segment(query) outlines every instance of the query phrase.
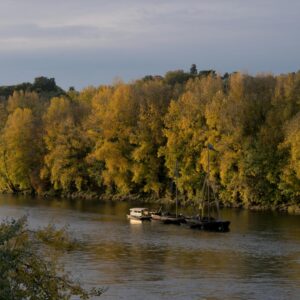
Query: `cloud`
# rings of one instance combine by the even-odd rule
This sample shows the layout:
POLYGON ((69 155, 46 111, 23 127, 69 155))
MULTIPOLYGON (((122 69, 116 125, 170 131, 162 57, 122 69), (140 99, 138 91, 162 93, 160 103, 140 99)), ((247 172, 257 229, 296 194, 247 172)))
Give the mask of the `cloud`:
MULTIPOLYGON (((275 29, 284 30, 289 26, 300 24, 295 9, 286 10, 286 5, 273 5, 280 2, 276 0, 271 1, 265 0, 248 2, 235 0, 222 1, 192 0, 185 1, 173 0, 149 1, 125 0, 105 1, 87 0, 45 1, 29 0, 20 2, 15 0, 2 0, 2 8, 0 12, 0 42, 3 46, 1 51, 7 51, 21 49, 57 48, 58 49, 74 47, 96 47, 100 48, 115 47, 127 47, 156 46, 192 41, 196 38, 203 43, 212 41, 212 36, 216 39, 226 36, 230 38, 241 36, 245 34, 259 34, 264 30, 266 34, 275 29)), ((296 8, 300 8, 296 1, 291 1, 296 8)))
POLYGON ((105 81, 105 74, 108 81, 115 76, 121 76, 127 80, 151 73, 163 73, 170 69, 183 68, 192 63, 200 64, 199 68, 214 68, 220 71, 228 71, 240 69, 251 71, 284 71, 299 68, 299 59, 300 41, 298 37, 300 0, 288 0, 286 4, 280 0, 254 0, 250 1, 238 0, 121 0, 53 0, 49 1, 43 0, 1 0, 0 19, 0 61, 3 75, 16 79, 23 74, 27 76, 49 74, 55 78, 58 73, 61 78, 73 78, 81 86, 87 82, 105 81), (84 83, 79 77, 84 77, 84 83))
POLYGON ((118 28, 100 27, 85 25, 47 26, 49 27, 41 26, 34 24, 19 24, 21 25, 3 26, 0 29, 0 42, 2 46, 0 51, 20 49, 35 50, 49 48, 47 49, 55 48, 59 49, 77 47, 83 48, 96 47, 107 47, 111 46, 111 40, 128 38, 128 32, 118 28))

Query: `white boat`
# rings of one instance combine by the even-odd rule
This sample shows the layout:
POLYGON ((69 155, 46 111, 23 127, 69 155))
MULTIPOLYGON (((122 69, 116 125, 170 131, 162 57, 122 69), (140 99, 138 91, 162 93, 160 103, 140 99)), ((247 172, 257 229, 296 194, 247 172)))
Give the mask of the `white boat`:
POLYGON ((127 218, 132 220, 149 221, 151 220, 151 216, 149 210, 146 208, 131 208, 130 211, 129 215, 127 215, 127 218))

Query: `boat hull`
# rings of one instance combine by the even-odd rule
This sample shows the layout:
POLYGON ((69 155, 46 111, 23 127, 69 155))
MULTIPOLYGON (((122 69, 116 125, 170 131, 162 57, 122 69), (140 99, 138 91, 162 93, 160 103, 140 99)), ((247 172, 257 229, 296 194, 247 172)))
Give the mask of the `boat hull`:
POLYGON ((165 224, 171 224, 180 225, 181 223, 185 223, 185 218, 182 216, 177 217, 174 215, 175 216, 170 215, 152 214, 151 216, 152 220, 160 221, 161 222, 165 224))
POLYGON ((127 218, 131 220, 146 221, 151 221, 151 216, 137 216, 127 215, 127 218))
POLYGON ((192 219, 186 219, 186 223, 190 228, 195 229, 207 231, 222 232, 228 232, 229 230, 230 221, 214 220, 207 221, 203 221, 198 219, 194 219, 190 218, 192 219))

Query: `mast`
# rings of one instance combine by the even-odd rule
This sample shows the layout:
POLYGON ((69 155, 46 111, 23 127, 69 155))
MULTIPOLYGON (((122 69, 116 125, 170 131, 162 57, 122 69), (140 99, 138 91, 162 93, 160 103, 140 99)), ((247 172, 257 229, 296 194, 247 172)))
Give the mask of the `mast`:
POLYGON ((175 187, 176 203, 176 219, 178 215, 178 191, 177 187, 178 171, 178 162, 176 159, 175 172, 175 183, 176 187, 175 187))
MULTIPOLYGON (((217 152, 213 146, 214 145, 208 144, 207 149, 207 154, 208 168, 206 180, 207 188, 207 199, 208 213, 208 217, 210 217, 210 213, 211 209, 210 204, 211 206, 210 197, 210 181, 209 183, 210 175, 210 150, 217 152)), ((216 206, 217 214, 218 220, 220 216, 219 207, 219 203, 218 201, 214 190, 213 187, 211 187, 212 195, 213 198, 216 206)))
MULTIPOLYGON (((207 204, 207 216, 210 217, 211 210, 210 207, 210 180, 210 150, 216 151, 211 144, 208 144, 207 147, 207 172, 204 181, 202 189, 202 200, 201 215, 202 219, 205 215, 205 207, 207 204)), ((213 190, 212 189, 213 196, 215 199, 215 195, 213 190)))
POLYGON ((208 144, 207 151, 207 158, 208 164, 207 181, 207 196, 208 194, 207 198, 208 212, 208 217, 210 217, 210 192, 209 188, 210 186, 209 182, 210 174, 210 163, 209 146, 208 144))

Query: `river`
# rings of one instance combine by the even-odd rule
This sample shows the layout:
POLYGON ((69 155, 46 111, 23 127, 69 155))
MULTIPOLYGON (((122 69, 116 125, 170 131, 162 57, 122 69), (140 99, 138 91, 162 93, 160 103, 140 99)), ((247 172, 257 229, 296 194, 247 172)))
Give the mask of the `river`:
POLYGON ((222 210, 222 217, 231 221, 230 232, 226 233, 203 232, 176 225, 164 225, 154 222, 139 224, 130 224, 125 215, 132 204, 124 203, 94 203, 78 200, 42 200, 21 196, 1 195, 0 200, 0 218, 28 216, 30 227, 36 228, 51 223, 61 226, 68 225, 75 237, 88 245, 84 250, 72 252, 64 256, 64 262, 67 269, 87 287, 96 286, 109 288, 99 299, 141 299, 145 300, 164 299, 201 299, 205 300, 228 299, 273 299, 300 299, 300 216, 271 212, 253 212, 245 210, 227 209, 222 210))

